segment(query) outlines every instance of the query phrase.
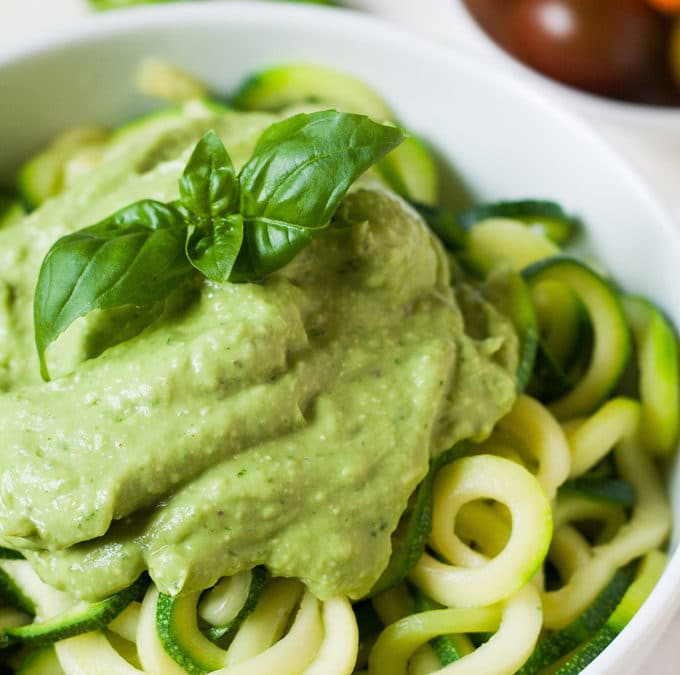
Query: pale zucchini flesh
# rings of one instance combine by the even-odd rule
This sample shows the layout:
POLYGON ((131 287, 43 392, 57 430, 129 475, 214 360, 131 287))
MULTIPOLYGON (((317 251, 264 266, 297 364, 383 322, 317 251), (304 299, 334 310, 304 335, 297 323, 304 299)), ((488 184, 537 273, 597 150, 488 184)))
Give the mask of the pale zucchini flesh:
POLYGON ((560 419, 569 419, 590 413, 607 398, 617 385, 627 364, 631 351, 631 338, 629 329, 617 294, 608 282, 580 261, 564 256, 555 256, 535 263, 522 271, 531 287, 544 281, 564 283, 578 295, 588 314, 593 333, 593 346, 590 361, 583 376, 571 390, 550 404, 551 411, 560 419))

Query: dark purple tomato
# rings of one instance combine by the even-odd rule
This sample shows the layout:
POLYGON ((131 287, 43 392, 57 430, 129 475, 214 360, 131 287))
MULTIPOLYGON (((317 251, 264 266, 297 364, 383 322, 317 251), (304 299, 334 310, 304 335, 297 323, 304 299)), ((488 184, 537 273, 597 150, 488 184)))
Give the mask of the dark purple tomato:
POLYGON ((470 13, 475 19, 493 39, 500 43, 504 40, 507 30, 507 24, 509 16, 515 2, 507 0, 464 0, 464 3, 470 13))
POLYGON ((498 39, 504 47, 522 61, 542 72, 566 84, 598 94, 623 98, 640 97, 663 69, 665 33, 664 20, 642 0, 511 0, 505 4, 512 6, 508 13, 503 37, 498 39))
POLYGON ((650 103, 678 104, 678 89, 672 85, 664 55, 669 28, 669 20, 653 10, 645 0, 462 0, 472 15, 494 40, 518 58, 534 68, 566 84, 598 94, 650 103))

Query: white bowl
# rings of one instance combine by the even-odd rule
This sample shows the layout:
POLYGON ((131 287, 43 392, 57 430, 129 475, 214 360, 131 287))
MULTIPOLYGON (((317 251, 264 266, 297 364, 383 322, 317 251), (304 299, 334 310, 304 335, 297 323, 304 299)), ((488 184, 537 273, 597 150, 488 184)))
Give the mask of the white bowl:
MULTIPOLYGON (((154 104, 134 89, 134 74, 141 59, 153 55, 185 67, 219 91, 228 92, 255 69, 287 61, 311 60, 352 72, 377 88, 397 111, 404 124, 431 141, 472 192, 481 199, 543 197, 559 200, 568 210, 578 213, 588 224, 588 246, 625 287, 650 296, 680 325, 680 238, 669 217, 639 176, 591 130, 522 83, 514 82, 452 49, 430 45, 386 24, 348 11, 274 4, 207 3, 147 8, 118 12, 85 21, 76 28, 0 56, 0 135, 0 175, 7 177, 20 161, 59 131, 77 123, 94 120, 114 124, 149 109, 154 104)), ((680 600, 680 555, 676 552, 680 519, 680 492, 674 490, 675 533, 671 545, 674 555, 656 589, 619 638, 585 671, 589 675, 631 672, 652 646, 680 600)), ((675 470, 673 486, 680 480, 675 470)))

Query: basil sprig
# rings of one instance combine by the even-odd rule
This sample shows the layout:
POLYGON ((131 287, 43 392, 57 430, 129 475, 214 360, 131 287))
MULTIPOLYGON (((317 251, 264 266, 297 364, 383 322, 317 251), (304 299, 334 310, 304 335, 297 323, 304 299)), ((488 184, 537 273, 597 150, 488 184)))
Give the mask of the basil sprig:
POLYGON ((353 181, 405 138, 400 128, 379 124, 362 115, 325 111, 296 115, 268 127, 261 136, 252 155, 238 174, 219 137, 211 130, 198 142, 179 181, 180 200, 170 203, 144 200, 131 204, 98 223, 59 239, 49 250, 41 266, 34 298, 35 339, 43 379, 49 378, 45 354, 48 347, 73 321, 95 310, 109 310, 129 306, 147 310, 149 324, 158 314, 153 310, 177 287, 191 281, 198 271, 215 282, 256 281, 286 265, 325 227, 353 181))
POLYGON ((240 185, 230 157, 216 133, 210 130, 198 143, 191 156, 179 181, 180 203, 188 226, 185 251, 188 261, 208 278, 218 282, 224 282, 229 280, 243 241, 244 225, 242 216, 238 213, 240 185))

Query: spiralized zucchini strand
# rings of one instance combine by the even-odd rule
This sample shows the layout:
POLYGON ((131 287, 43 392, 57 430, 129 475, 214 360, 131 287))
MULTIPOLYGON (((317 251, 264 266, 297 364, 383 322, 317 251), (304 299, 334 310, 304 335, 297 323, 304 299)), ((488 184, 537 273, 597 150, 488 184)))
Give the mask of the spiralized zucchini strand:
POLYGON ((246 662, 265 651, 278 641, 284 633, 290 617, 301 595, 303 588, 298 581, 290 579, 273 579, 265 590, 263 595, 252 613, 248 616, 235 636, 227 652, 226 666, 235 666, 241 663, 246 662))
POLYGON ((206 596, 199 604, 198 611, 200 617, 214 626, 222 626, 227 624, 235 618, 247 600, 253 573, 247 570, 221 580, 206 596))
POLYGON ((639 425, 640 415, 640 404, 636 401, 618 396, 604 404, 591 416, 579 424, 569 426, 566 433, 571 449, 571 467, 570 476, 575 477, 587 471, 600 461, 623 438, 632 434, 639 425))
POLYGON ((510 675, 517 670, 533 650, 540 632, 542 617, 540 598, 533 584, 527 584, 508 599, 501 610, 497 607, 435 610, 410 616, 386 628, 378 639, 369 659, 369 675, 405 675, 408 671, 408 660, 418 647, 434 637, 449 633, 497 631, 486 643, 461 659, 433 672, 442 675, 510 675))
POLYGON ((138 626, 137 638, 138 654, 144 671, 153 675, 186 675, 185 671, 165 652, 157 632, 156 625, 157 604, 159 593, 156 587, 152 584, 143 599, 138 626))
POLYGON ((533 650, 540 634, 542 621, 542 612, 540 598, 537 590, 530 582, 512 596, 505 605, 499 629, 487 642, 480 646, 472 653, 436 672, 441 675, 512 675, 522 666, 533 650))
POLYGON ((35 621, 43 621, 63 613, 74 605, 74 599, 69 595, 57 590, 46 584, 42 580, 26 560, 4 560, 0 565, 12 578, 19 587, 34 603, 36 612, 35 621))
POLYGON ((623 525, 615 538, 599 548, 599 553, 610 557, 619 561, 617 566, 622 566, 632 559, 659 547, 669 534, 672 522, 671 510, 664 487, 657 470, 652 461, 640 446, 637 438, 627 437, 616 447, 615 454, 618 471, 622 477, 633 485, 637 498, 637 502, 631 519, 623 525))
POLYGON ((562 579, 566 580, 570 579, 576 570, 589 562, 592 556, 591 546, 582 534, 574 527, 570 525, 563 525, 558 528, 556 524, 548 556, 549 559, 557 569, 562 579))
POLYGON ((631 348, 631 336, 618 296, 607 280, 599 276, 593 269, 574 259, 561 256, 539 262, 525 269, 523 273, 532 287, 544 281, 565 283, 580 299, 589 317, 593 334, 593 345, 589 363, 584 374, 574 387, 560 398, 550 403, 549 408, 558 419, 565 420, 588 414, 610 394, 616 385, 628 360, 631 348))
POLYGON ((324 633, 324 639, 313 662, 303 671, 302 675, 350 675, 356 662, 359 636, 356 620, 351 606, 348 600, 342 596, 324 602, 322 608, 322 614, 324 633))
POLYGON ((230 666, 214 671, 212 675, 270 675, 275 672, 279 675, 297 675, 310 665, 319 649, 323 639, 323 630, 319 608, 319 602, 315 596, 306 591, 303 596, 300 606, 294 621, 288 633, 280 640, 268 649, 248 660, 234 666, 230 666))
POLYGON ((502 612, 500 606, 472 608, 451 608, 412 614, 388 626, 380 635, 369 656, 369 675, 406 675, 408 659, 419 647, 435 637, 451 633, 486 632, 497 630, 501 622, 502 612))
POLYGON ((468 547, 458 538, 453 529, 457 513, 465 503, 480 499, 493 499, 506 505, 510 511, 512 522, 510 538, 502 551, 487 563, 474 567, 463 567, 440 562, 428 554, 424 554, 411 572, 410 579, 434 600, 446 606, 475 607, 485 606, 504 600, 528 582, 545 558, 552 533, 552 517, 550 505, 536 478, 528 471, 512 461, 489 455, 462 458, 443 468, 437 477, 433 492, 434 504, 431 543, 434 549, 447 559, 457 559, 459 552, 468 547))
MULTIPOLYGON (((143 672, 129 664, 113 647, 103 634, 98 632, 81 635, 56 643, 55 648, 60 662, 67 675, 136 675, 143 672)), ((159 674, 171 675, 171 670, 155 671, 159 674)))
POLYGON ((602 528, 597 541, 602 542, 610 540, 627 520, 625 510, 618 505, 597 501, 581 495, 560 495, 554 506, 554 518, 555 528, 579 521, 593 521, 601 523, 602 528))
POLYGON ((515 448, 530 455, 538 464, 536 476, 549 499, 554 498, 558 487, 566 480, 570 473, 571 457, 568 443, 563 431, 556 419, 540 402, 526 395, 520 395, 510 413, 499 421, 496 428, 498 433, 511 439, 515 448))
POLYGON ((622 526, 614 537, 606 543, 593 548, 593 557, 588 563, 575 570, 570 580, 561 589, 542 593, 545 628, 556 629, 564 627, 582 613, 604 587, 617 569, 634 559, 660 546, 669 534, 671 523, 671 512, 660 477, 652 461, 641 447, 635 434, 623 439, 615 449, 615 459, 620 476, 632 484, 636 494, 636 502, 630 520, 622 526))
POLYGON ((669 457, 676 448, 680 423, 680 404, 678 340, 675 329, 657 307, 643 297, 635 296, 624 296, 622 301, 625 314, 631 328, 636 346, 639 379, 638 386, 642 409, 641 420, 641 441, 650 452, 661 457, 669 457))
POLYGON ((137 602, 132 602, 129 606, 110 623, 107 628, 121 637, 132 642, 136 640, 141 612, 141 603, 137 602))

